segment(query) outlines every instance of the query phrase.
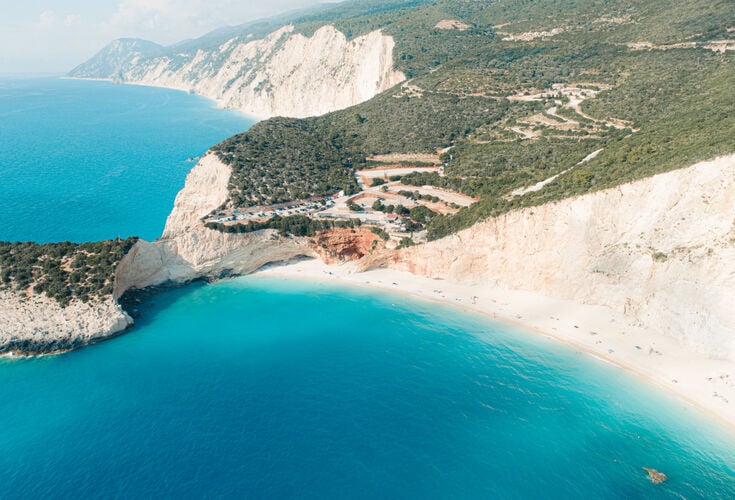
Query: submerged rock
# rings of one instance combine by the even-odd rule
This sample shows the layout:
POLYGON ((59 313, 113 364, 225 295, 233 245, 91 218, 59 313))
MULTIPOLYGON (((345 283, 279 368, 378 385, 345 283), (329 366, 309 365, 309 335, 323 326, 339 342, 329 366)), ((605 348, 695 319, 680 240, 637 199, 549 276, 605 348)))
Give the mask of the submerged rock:
POLYGON ((647 472, 648 476, 650 480, 653 484, 660 484, 668 480, 667 476, 663 473, 654 469, 643 467, 642 469, 647 472))

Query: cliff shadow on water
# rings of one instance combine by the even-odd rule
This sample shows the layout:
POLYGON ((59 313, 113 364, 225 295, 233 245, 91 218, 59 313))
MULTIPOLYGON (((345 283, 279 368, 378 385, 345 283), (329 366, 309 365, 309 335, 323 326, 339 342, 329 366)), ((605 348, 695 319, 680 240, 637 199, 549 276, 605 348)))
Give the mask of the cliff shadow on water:
MULTIPOLYGON (((241 274, 235 273, 229 269, 224 269, 216 276, 204 276, 184 282, 174 282, 138 289, 132 289, 125 291, 118 301, 123 310, 133 318, 134 324, 120 334, 136 330, 154 324, 158 315, 174 303, 186 296, 206 287, 219 282, 239 278, 251 273, 241 274)), ((260 268, 252 272, 262 269, 285 266, 304 261, 313 260, 310 256, 297 256, 291 259, 266 263, 260 268)))
POLYGON ((121 306, 133 319, 134 323, 127 331, 133 331, 154 323, 158 314, 185 295, 206 286, 213 280, 201 278, 185 283, 171 284, 148 287, 144 289, 132 289, 125 292, 118 301, 121 306))

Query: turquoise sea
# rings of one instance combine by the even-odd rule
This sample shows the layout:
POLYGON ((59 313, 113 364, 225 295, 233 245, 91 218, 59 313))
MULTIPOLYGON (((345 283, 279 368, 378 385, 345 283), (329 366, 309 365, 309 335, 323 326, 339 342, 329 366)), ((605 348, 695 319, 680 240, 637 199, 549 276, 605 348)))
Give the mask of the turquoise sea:
POLYGON ((24 79, 0 78, 0 240, 65 241, 90 241, 137 235, 149 240, 159 237, 176 194, 183 185, 186 173, 195 163, 186 160, 201 155, 212 145, 251 126, 253 122, 240 113, 215 109, 211 101, 173 90, 116 85, 106 82, 77 81, 54 78, 24 79))
MULTIPOLYGON (((456 309, 412 300, 386 292, 256 276, 169 290, 143 299, 135 311, 137 327, 123 336, 64 355, 36 359, 0 360, 0 498, 491 498, 724 498, 735 498, 735 436, 699 411, 613 367, 554 342, 456 309), (651 485, 641 467, 652 467, 668 474, 668 483, 651 485)), ((210 112, 208 103, 192 96, 151 89, 72 82, 73 95, 105 92, 121 107, 134 108, 138 99, 148 102, 139 127, 151 127, 147 114, 157 114, 167 95, 182 106, 180 128, 210 112)), ((53 237, 45 238, 42 225, 36 228, 38 240, 64 239, 80 232, 86 218, 72 210, 58 217, 53 237)), ((142 176, 161 167, 143 161, 130 163, 123 176, 142 176)), ((169 205, 185 174, 187 165, 178 165, 170 175, 169 205)), ((136 196, 153 198, 160 185, 130 181, 136 196)), ((24 228, 9 225, 0 217, 0 239, 22 238, 24 228)), ((177 159, 206 150, 196 139, 178 146, 177 159)), ((34 180, 38 194, 53 191, 42 175, 34 180)), ((112 122, 87 130, 91 138, 98 128, 115 135, 112 122)), ((3 155, 13 148, 20 131, 12 143, 0 134, 3 155)), ((157 149, 155 128, 149 129, 148 148, 157 149)), ((59 161, 58 168, 74 169, 77 163, 59 161)), ((55 187, 62 200, 68 185, 55 187)), ((160 231, 161 221, 145 230, 160 231)), ((104 166, 93 175, 104 176, 104 166)))

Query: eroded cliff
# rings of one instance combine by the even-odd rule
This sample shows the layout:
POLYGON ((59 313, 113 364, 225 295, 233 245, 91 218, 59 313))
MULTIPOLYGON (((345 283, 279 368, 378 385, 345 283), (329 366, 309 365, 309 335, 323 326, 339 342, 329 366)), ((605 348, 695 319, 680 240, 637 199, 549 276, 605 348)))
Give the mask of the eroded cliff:
POLYGON ((394 38, 377 31, 349 40, 333 26, 323 26, 310 37, 294 32, 294 27, 289 24, 257 41, 237 36, 216 47, 176 54, 158 51, 136 52, 129 57, 119 54, 120 41, 116 41, 102 52, 114 54, 114 64, 101 64, 107 57, 97 56, 69 73, 74 77, 111 79, 120 82, 164 87, 193 92, 215 100, 223 107, 239 110, 249 115, 261 118, 276 116, 303 117, 319 115, 363 102, 404 80, 404 74, 393 69, 394 38))
POLYGON ((717 358, 735 359, 735 315, 732 309, 732 297, 735 293, 735 154, 611 189, 540 206, 514 211, 443 239, 396 252, 384 250, 373 233, 346 229, 312 239, 285 237, 272 230, 243 234, 218 232, 204 227, 201 219, 222 205, 228 198, 229 167, 210 152, 190 172, 166 224, 163 237, 155 242, 138 241, 116 267, 114 298, 86 303, 76 301, 65 308, 42 295, 22 296, 5 290, 0 297, 0 352, 53 352, 80 346, 122 331, 133 322, 114 300, 130 289, 197 279, 250 273, 268 263, 306 256, 339 259, 359 246, 362 268, 384 266, 458 283, 491 285, 503 290, 525 290, 582 304, 606 306, 627 316, 641 327, 670 336, 695 351, 717 358))
POLYGON ((443 239, 390 255, 385 261, 371 265, 385 265, 425 276, 463 283, 489 283, 503 289, 531 291, 584 304, 607 306, 626 315, 642 326, 675 338, 696 351, 715 357, 735 359, 735 312, 732 305, 735 292, 735 154, 606 190, 541 206, 514 211, 443 239))
POLYGON ((76 300, 64 308, 56 301, 43 295, 29 295, 0 289, 0 354, 41 354, 65 351, 103 339, 108 338, 124 330, 132 324, 132 319, 111 297, 87 302, 76 300))
POLYGON ((288 260, 297 256, 314 256, 307 239, 280 236, 275 230, 265 230, 247 234, 225 233, 204 227, 201 219, 222 205, 228 198, 227 187, 231 171, 215 154, 208 152, 188 174, 184 187, 176 197, 173 209, 167 220, 162 238, 153 242, 139 241, 122 260, 117 268, 114 295, 118 297, 131 288, 141 288, 169 283, 181 283, 204 277, 214 278, 229 275, 248 274, 271 262, 288 260))
MULTIPOLYGON (((368 240, 362 267, 386 266, 424 276, 471 284, 490 284, 502 289, 534 291, 553 298, 609 307, 633 319, 639 326, 666 334, 697 351, 711 356, 732 359, 735 355, 735 319, 731 299, 735 292, 735 154, 614 188, 537 207, 514 211, 443 239, 397 252, 369 251, 372 243, 368 240)), ((287 260, 297 256, 327 256, 323 248, 305 238, 282 237, 270 230, 246 234, 227 234, 205 228, 199 220, 227 200, 228 167, 210 153, 192 170, 167 222, 163 238, 155 243, 139 242, 118 266, 116 297, 129 288, 191 280, 199 277, 249 273, 270 262, 287 260)))

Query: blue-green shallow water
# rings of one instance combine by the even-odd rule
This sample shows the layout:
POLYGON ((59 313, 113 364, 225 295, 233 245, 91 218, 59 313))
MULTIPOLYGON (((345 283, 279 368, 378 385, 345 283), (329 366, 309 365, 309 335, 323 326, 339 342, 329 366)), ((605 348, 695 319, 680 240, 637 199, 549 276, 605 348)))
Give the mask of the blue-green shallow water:
POLYGON ((0 83, 0 240, 45 242, 54 241, 91 241, 136 235, 153 240, 160 235, 176 194, 183 185, 187 171, 194 165, 186 159, 201 155, 212 145, 234 134, 246 130, 253 122, 239 113, 214 109, 212 101, 172 90, 116 85, 105 82, 64 80, 56 78, 28 79, 1 78, 0 83))
POLYGON ((459 311, 383 293, 259 277, 251 277, 169 291, 144 301, 137 328, 127 335, 62 356, 0 363, 0 497, 135 497, 522 498, 735 498, 735 450, 733 436, 681 403, 596 360, 540 338, 459 311), (658 468, 669 475, 669 482, 656 486, 646 479, 643 466, 658 468))
MULTIPOLYGON (((143 302, 135 329, 124 336, 62 356, 0 362, 0 498, 160 497, 555 498, 735 498, 735 438, 692 409, 613 368, 551 342, 449 308, 351 289, 253 277, 165 292, 143 302), (658 468, 671 477, 665 485, 653 486, 645 477, 642 466, 658 468)), ((209 101, 174 91, 42 78, 38 80, 0 80, 0 240, 89 240, 131 235, 157 237, 190 165, 184 160, 252 124, 239 115, 212 109, 209 101)))

